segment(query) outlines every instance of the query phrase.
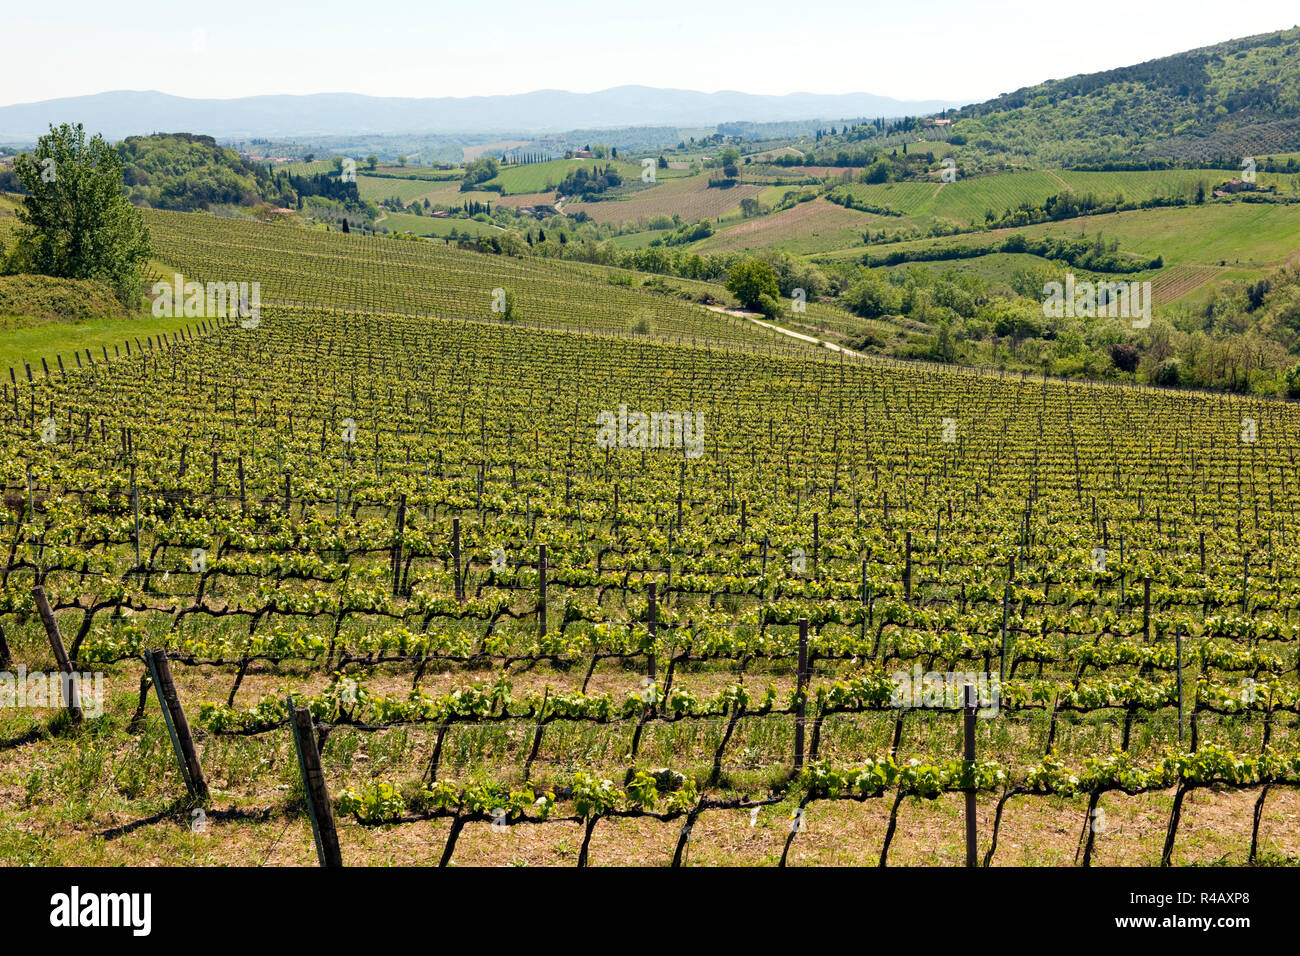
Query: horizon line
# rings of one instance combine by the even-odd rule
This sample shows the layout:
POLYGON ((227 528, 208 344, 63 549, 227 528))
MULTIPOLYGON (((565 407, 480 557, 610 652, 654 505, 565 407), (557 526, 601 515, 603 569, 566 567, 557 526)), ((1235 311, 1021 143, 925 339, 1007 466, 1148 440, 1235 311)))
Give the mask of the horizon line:
POLYGON ((950 104, 979 102, 983 100, 960 100, 941 97, 927 97, 903 99, 893 95, 859 90, 831 93, 821 93, 799 90, 782 93, 756 93, 734 89, 703 90, 680 87, 657 87, 640 84, 621 84, 586 92, 556 88, 540 88, 514 92, 461 95, 399 95, 362 93, 346 90, 319 91, 308 93, 257 93, 226 97, 203 97, 172 93, 157 89, 135 89, 121 88, 17 102, 0 103, 0 108, 37 105, 65 100, 118 94, 157 95, 186 100, 224 102, 275 97, 289 97, 300 98, 334 96, 347 96, 370 99, 405 100, 451 100, 462 101, 543 94, 562 94, 576 96, 591 96, 623 90, 646 90, 667 93, 685 93, 705 96, 734 95, 778 99, 804 96, 824 98, 841 97, 870 97, 889 100, 899 103, 946 103, 950 104))

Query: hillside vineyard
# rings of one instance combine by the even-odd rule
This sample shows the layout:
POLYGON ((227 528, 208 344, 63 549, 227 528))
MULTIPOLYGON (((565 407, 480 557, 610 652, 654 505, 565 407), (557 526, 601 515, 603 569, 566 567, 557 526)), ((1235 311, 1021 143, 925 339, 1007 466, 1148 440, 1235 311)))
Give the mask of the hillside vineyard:
POLYGON ((449 318, 501 318, 492 308, 494 290, 511 290, 517 297, 524 324, 577 328, 627 334, 640 319, 660 338, 761 343, 772 339, 758 327, 717 315, 704 322, 699 306, 672 297, 647 294, 609 281, 612 276, 629 272, 584 263, 543 261, 471 254, 427 242, 408 242, 293 229, 182 213, 149 212, 148 220, 162 259, 177 268, 186 278, 245 274, 260 280, 263 302, 295 304, 329 309, 411 313, 449 318))
MULTIPOLYGON (((353 311, 268 304, 255 329, 224 321, 135 347, 111 361, 89 352, 3 386, 7 554, 0 622, 17 659, 40 654, 46 640, 31 590, 39 582, 51 601, 74 668, 106 671, 107 695, 145 706, 142 654, 165 648, 208 780, 224 801, 263 807, 292 768, 291 705, 311 708, 346 860, 422 826, 420 860, 447 863, 512 831, 574 830, 580 865, 615 846, 621 859, 676 863, 762 820, 766 860, 781 862, 875 806, 891 823, 874 842, 836 850, 864 863, 908 853, 917 819, 960 836, 938 807, 970 787, 980 791, 982 856, 997 863, 998 834, 1042 800, 1072 797, 1083 862, 1126 854, 1125 836, 1086 825, 1102 806, 1119 819, 1136 795, 1176 788, 1144 861, 1179 861, 1184 794, 1290 802, 1300 775, 1295 735, 1300 411, 1285 403, 912 367, 773 345, 763 332, 666 299, 604 287, 611 301, 580 312, 559 270, 533 277, 535 265, 419 246, 430 275, 405 260, 364 280, 308 258, 289 258, 255 226, 239 254, 257 257, 268 301, 339 302, 353 311), (693 414, 702 450, 597 440, 601 420, 624 406, 636 413, 693 414), (996 677, 999 692, 981 705, 977 761, 961 760, 962 699, 921 680, 922 673, 996 677), (514 282, 523 314, 572 329, 536 328, 455 316, 461 296, 487 304, 491 287, 514 282), (651 308, 672 340, 609 337, 625 308, 651 308), (393 304, 417 293, 425 298, 405 316, 393 304)), ((217 274, 221 245, 156 229, 160 244, 189 275, 217 274)), ((1258 812, 1231 836, 1242 858, 1270 839, 1258 812)), ((154 786, 184 788, 174 763, 154 786)))

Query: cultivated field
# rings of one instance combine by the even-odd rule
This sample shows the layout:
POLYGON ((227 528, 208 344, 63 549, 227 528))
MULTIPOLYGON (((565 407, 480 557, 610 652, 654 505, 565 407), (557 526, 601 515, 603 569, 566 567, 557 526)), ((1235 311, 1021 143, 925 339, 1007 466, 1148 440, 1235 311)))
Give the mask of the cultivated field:
POLYGON ((387 212, 377 225, 392 232, 408 233, 419 236, 438 237, 449 237, 454 232, 459 237, 473 237, 502 233, 501 227, 471 219, 451 218, 442 218, 404 213, 387 212))
POLYGON ((863 230, 879 221, 881 217, 847 209, 818 198, 770 215, 744 221, 695 244, 694 248, 703 251, 741 250, 774 247, 795 253, 808 254, 844 248, 860 241, 863 230))
POLYGON ((309 863, 313 855, 289 720, 295 706, 312 718, 345 863, 958 863, 961 791, 977 790, 981 859, 1000 864, 1280 862, 1297 858, 1296 548, 1300 415, 1292 405, 1035 381, 748 347, 705 348, 443 318, 266 307, 256 328, 213 322, 111 360, 5 387, 1 451, 11 545, 2 617, 9 656, 32 670, 55 666, 31 590, 40 581, 77 669, 103 672, 103 714, 89 695, 80 731, 68 716, 26 709, 4 717, 0 857, 9 863, 309 863), (208 795, 189 799, 140 656, 164 648, 208 795), (899 687, 925 673, 1001 674, 1000 690, 976 722, 977 762, 961 762, 961 706, 928 683, 900 706, 899 687), (600 439, 599 414, 619 407, 702 415, 678 447, 642 448, 600 439), (202 832, 187 826, 192 799, 206 807, 202 832))
POLYGON ((463 195, 459 190, 459 181, 453 180, 431 182, 427 180, 369 176, 359 172, 356 180, 359 193, 363 200, 378 202, 395 196, 405 203, 426 199, 435 204, 460 204, 463 195))
POLYGON ((763 187, 749 184, 741 184, 728 188, 708 188, 708 173, 697 176, 668 180, 636 193, 626 199, 595 202, 566 202, 565 213, 583 212, 598 222, 626 223, 658 216, 679 215, 686 222, 722 217, 738 209, 741 199, 758 196, 763 187))
MULTIPOLYGON (((468 320, 499 321, 502 313, 492 311, 506 291, 514 295, 517 323, 624 333, 635 327, 650 337, 678 337, 763 343, 771 337, 751 325, 715 315, 675 297, 651 294, 608 281, 618 271, 587 264, 491 256, 432 243, 285 228, 253 222, 151 210, 146 218, 157 244, 157 257, 190 279, 213 281, 212 277, 260 282, 262 301, 268 304, 306 304, 324 308, 416 314, 468 320)), ((492 228, 474 221, 394 216, 394 228, 406 228, 406 223, 492 228)))
MULTIPOLYGON (((1014 228, 874 245, 869 253, 880 259, 892 252, 930 251, 935 257, 931 263, 908 263, 895 269, 917 264, 942 270, 955 269, 1008 280, 1013 270, 1006 266, 1014 260, 1025 261, 1027 257, 998 254, 980 258, 944 259, 941 250, 952 247, 984 247, 1002 243, 1010 235, 1092 240, 1099 234, 1107 241, 1117 241, 1122 252, 1139 257, 1162 256, 1165 268, 1142 278, 1152 278, 1163 290, 1157 304, 1166 304, 1193 293, 1220 274, 1224 278, 1257 278, 1295 258, 1296 235, 1300 233, 1300 206, 1218 200, 1201 205, 1134 210, 1014 228), (1177 268, 1174 278, 1161 280, 1162 272, 1177 268), (1194 274, 1196 281, 1185 281, 1194 274)), ((827 260, 861 257, 862 248, 848 248, 818 255, 827 260)))
POLYGON ((523 193, 501 197, 497 200, 497 205, 516 209, 523 206, 536 206, 540 205, 553 206, 557 198, 554 191, 534 193, 523 193))
POLYGON ((579 168, 594 169, 612 165, 626 183, 639 178, 641 166, 615 160, 571 159, 503 167, 498 176, 486 183, 503 187, 505 195, 530 194, 549 191, 562 182, 567 174, 579 168))

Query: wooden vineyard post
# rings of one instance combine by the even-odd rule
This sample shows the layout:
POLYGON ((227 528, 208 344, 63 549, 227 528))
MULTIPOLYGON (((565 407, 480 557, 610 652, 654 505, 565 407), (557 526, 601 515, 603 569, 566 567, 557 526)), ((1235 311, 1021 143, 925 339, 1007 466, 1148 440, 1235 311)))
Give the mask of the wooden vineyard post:
POLYGON ((1012 586, 1009 581, 1005 584, 1003 607, 1003 617, 1001 639, 1001 651, 1000 680, 1007 680, 1007 664, 1009 637, 1009 609, 1012 586))
POLYGON ((864 558, 861 565, 861 602, 863 610, 861 625, 861 641, 865 645, 869 623, 868 615, 871 602, 868 591, 868 561, 864 558))
POLYGON ((806 712, 806 703, 804 695, 808 678, 807 671, 808 618, 799 618, 799 629, 797 689, 794 766, 796 773, 804 766, 804 735, 806 712))
POLYGON ((1176 653, 1176 687, 1178 711, 1178 730, 1180 745, 1184 738, 1184 702, 1183 695, 1182 650, 1182 624, 1177 624, 1175 631, 1176 653))
POLYGON ((815 512, 813 516, 813 579, 818 580, 819 562, 820 528, 819 513, 815 512))
POLYGON ((394 597, 398 596, 400 592, 403 549, 402 536, 404 532, 407 497, 403 492, 400 497, 397 511, 395 537, 392 556, 392 592, 394 597))
POLYGON ((1151 580, 1149 576, 1144 576, 1143 581, 1143 637, 1144 643, 1150 643, 1150 590, 1151 580))
POLYGON ((538 544, 538 618, 539 636, 545 639, 547 624, 547 567, 546 544, 538 544))
POLYGON ((73 672, 70 659, 65 649, 57 623, 43 587, 38 585, 32 589, 39 615, 45 627, 56 662, 62 676, 60 685, 66 689, 64 701, 68 712, 74 722, 82 722, 83 714, 80 702, 79 684, 73 672))
POLYGON ((972 781, 965 794, 966 864, 967 868, 978 866, 977 855, 976 786, 973 775, 973 768, 976 757, 975 723, 976 719, 976 689, 974 684, 966 683, 963 688, 964 694, 963 718, 964 724, 964 758, 968 766, 972 768, 972 781))
POLYGON ((247 503, 244 464, 242 455, 238 457, 238 474, 241 508, 241 514, 247 515, 247 503))
POLYGON ((650 640, 650 648, 648 655, 647 678, 653 684, 656 679, 656 663, 655 642, 657 626, 657 582, 651 581, 648 586, 648 629, 650 640))
POLYGON ((1250 557, 1249 552, 1243 552, 1242 587, 1243 589, 1241 610, 1243 615, 1248 614, 1248 599, 1249 567, 1250 557))
POLYGON ((1123 605, 1126 600, 1126 572, 1124 568, 1125 554, 1125 542, 1124 535, 1120 533, 1119 538, 1120 564, 1120 576, 1119 580, 1120 588, 1120 604, 1123 605))
POLYGON ((463 602, 464 596, 461 575, 460 532, 460 518, 453 518, 453 530, 452 553, 454 580, 454 594, 457 602, 463 602))
POLYGON ((912 586, 912 535, 909 530, 906 534, 905 549, 904 590, 904 600, 906 604, 911 604, 912 586))
POLYGON ((317 746, 313 720, 308 706, 292 706, 291 726, 320 867, 342 867, 341 852, 317 746))
POLYGON ((160 704, 162 712, 188 792, 195 799, 206 802, 209 798, 209 792, 184 711, 171 674, 165 650, 155 649, 145 653, 145 658, 160 704))
POLYGON ((133 517, 133 534, 135 554, 137 581, 143 574, 140 544, 140 533, 138 499, 138 488, 136 480, 136 466, 132 462, 131 469, 131 497, 133 517))

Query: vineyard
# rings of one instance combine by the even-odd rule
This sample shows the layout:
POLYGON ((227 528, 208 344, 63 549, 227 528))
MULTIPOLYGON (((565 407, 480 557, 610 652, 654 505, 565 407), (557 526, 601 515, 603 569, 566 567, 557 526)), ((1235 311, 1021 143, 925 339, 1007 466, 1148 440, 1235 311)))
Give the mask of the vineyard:
POLYGON ((1221 270, 1212 266, 1175 266, 1161 271, 1152 284, 1153 301, 1158 305, 1176 301, 1190 294, 1215 278, 1221 270))
MULTIPOLYGON (((653 338, 766 344, 770 336, 745 323, 710 313, 679 299, 633 289, 620 282, 627 271, 580 263, 542 261, 481 254, 430 243, 295 229, 190 214, 150 211, 147 220, 158 248, 157 257, 189 279, 204 281, 259 281, 264 304, 506 321, 501 305, 505 292, 512 294, 517 308, 512 323, 624 333, 634 330, 653 338)), ((492 228, 472 221, 441 220, 464 231, 492 228)))
POLYGON ((104 675, 101 702, 82 680, 80 709, 4 712, 0 857, 9 862, 403 863, 958 863, 966 851, 958 808, 973 797, 978 864, 1294 863, 1299 845, 1300 585, 1300 414, 1293 405, 1145 389, 1091 386, 880 362, 773 342, 761 329, 597 280, 594 267, 574 267, 572 289, 525 262, 385 240, 248 227, 237 244, 223 221, 150 214, 163 259, 202 279, 248 263, 266 289, 259 323, 199 320, 179 333, 19 371, 0 393, 5 565, 0 587, 3 666, 104 675), (485 303, 497 283, 514 286, 534 325, 494 320, 485 303), (651 309, 660 337, 628 335, 620 322, 627 309, 651 309), (966 714, 965 684, 979 690, 978 715, 966 714))

